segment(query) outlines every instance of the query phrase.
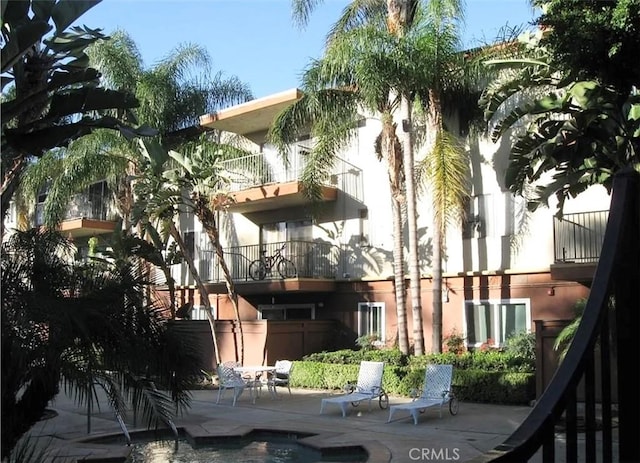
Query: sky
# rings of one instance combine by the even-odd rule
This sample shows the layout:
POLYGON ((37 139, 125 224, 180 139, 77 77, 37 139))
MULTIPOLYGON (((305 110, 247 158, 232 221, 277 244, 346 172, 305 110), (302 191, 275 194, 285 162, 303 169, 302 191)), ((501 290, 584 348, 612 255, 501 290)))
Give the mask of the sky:
MULTIPOLYGON (((104 0, 82 16, 77 23, 102 30, 108 34, 118 29, 126 31, 137 45, 146 67, 151 67, 181 44, 199 44, 208 50, 214 72, 221 71, 225 77, 235 76, 248 85, 256 98, 299 87, 301 74, 312 58, 321 57, 325 37, 330 27, 337 19, 348 0, 323 0, 315 9, 306 28, 297 27, 291 19, 291 0, 104 0)), ((526 26, 538 15, 528 0, 466 0, 463 42, 466 48, 493 41, 503 26, 515 27, 526 26)))

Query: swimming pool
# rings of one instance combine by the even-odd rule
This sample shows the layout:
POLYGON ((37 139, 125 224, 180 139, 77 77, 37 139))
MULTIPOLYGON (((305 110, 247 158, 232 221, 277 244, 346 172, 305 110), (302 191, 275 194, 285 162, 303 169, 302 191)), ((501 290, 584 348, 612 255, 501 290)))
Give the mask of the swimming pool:
POLYGON ((244 430, 237 434, 228 431, 223 434, 200 432, 195 435, 180 427, 180 438, 177 442, 174 437, 165 430, 157 431, 138 431, 131 434, 133 443, 129 448, 122 434, 106 435, 79 440, 84 443, 91 442, 102 446, 103 452, 107 452, 109 461, 128 463, 227 463, 231 462, 248 463, 303 463, 326 462, 369 462, 370 450, 365 446, 354 444, 336 444, 325 440, 323 433, 262 429, 244 430), (123 446, 127 451, 122 454, 123 446))
POLYGON ((246 437, 237 437, 223 439, 214 444, 193 446, 184 440, 180 440, 177 446, 174 440, 154 440, 133 443, 129 463, 135 463, 247 463, 301 463, 326 462, 367 462, 368 454, 360 447, 333 448, 329 451, 321 451, 297 443, 295 438, 271 434, 257 433, 246 437))

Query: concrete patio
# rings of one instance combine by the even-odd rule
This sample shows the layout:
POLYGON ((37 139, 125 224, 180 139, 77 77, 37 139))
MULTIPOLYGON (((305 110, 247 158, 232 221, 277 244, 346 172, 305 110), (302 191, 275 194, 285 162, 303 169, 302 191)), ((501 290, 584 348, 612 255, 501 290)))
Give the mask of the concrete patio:
MULTIPOLYGON (((286 390, 279 391, 277 399, 272 397, 264 389, 254 405, 246 392, 240 397, 235 407, 231 407, 232 395, 228 394, 216 405, 217 390, 194 390, 191 410, 174 423, 182 432, 194 438, 221 435, 243 435, 254 429, 278 430, 314 434, 303 440, 310 446, 322 448, 350 445, 362 446, 369 454, 368 462, 464 461, 480 454, 503 442, 530 412, 531 408, 526 406, 505 406, 461 402, 457 416, 451 416, 446 408, 439 419, 438 409, 429 409, 421 416, 417 427, 408 415, 397 413, 392 422, 387 423, 388 410, 381 410, 375 400, 369 412, 366 402, 351 408, 346 418, 342 418, 339 407, 326 408, 324 414, 319 414, 321 398, 330 395, 327 391, 294 389, 290 396, 286 390)), ((69 463, 78 461, 105 462, 123 461, 131 449, 124 444, 108 445, 85 441, 108 434, 123 434, 114 416, 105 401, 101 403, 101 410, 91 415, 91 434, 87 433, 86 409, 79 409, 69 397, 61 395, 50 406, 58 415, 40 422, 32 429, 32 435, 47 445, 49 456, 47 463, 69 463)), ((390 404, 399 403, 409 399, 390 396, 390 404)), ((129 430, 133 432, 132 424, 127 420, 129 430)))

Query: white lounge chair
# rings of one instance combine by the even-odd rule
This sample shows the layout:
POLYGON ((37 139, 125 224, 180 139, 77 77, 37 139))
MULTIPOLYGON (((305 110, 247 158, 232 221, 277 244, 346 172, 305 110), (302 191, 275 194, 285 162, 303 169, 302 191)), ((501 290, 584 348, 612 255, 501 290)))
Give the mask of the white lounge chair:
POLYGON ((342 412, 342 416, 346 417, 347 408, 350 404, 356 407, 363 401, 367 401, 369 410, 371 410, 371 401, 375 399, 379 399, 379 405, 382 410, 388 407, 388 396, 382 387, 382 379, 384 366, 384 362, 361 361, 360 365, 357 383, 355 386, 349 384, 344 388, 349 392, 345 394, 322 399, 320 413, 322 414, 326 404, 336 404, 340 406, 342 412))
POLYGON ((424 384, 422 393, 411 402, 403 404, 392 405, 389 409, 389 414, 388 423, 391 419, 397 410, 407 410, 413 418, 415 426, 418 424, 418 414, 425 412, 427 408, 434 407, 439 407, 440 417, 442 417, 442 407, 448 403, 450 412, 454 416, 458 410, 458 402, 451 390, 451 386, 453 370, 453 365, 435 365, 429 364, 426 368, 424 384))

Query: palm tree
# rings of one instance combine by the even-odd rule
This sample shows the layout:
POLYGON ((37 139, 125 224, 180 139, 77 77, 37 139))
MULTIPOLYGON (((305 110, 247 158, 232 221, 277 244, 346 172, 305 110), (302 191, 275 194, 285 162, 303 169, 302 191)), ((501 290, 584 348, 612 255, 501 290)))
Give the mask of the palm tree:
MULTIPOLYGON (((2 169, 1 208, 3 218, 20 183, 23 172, 32 160, 40 157, 48 150, 66 146, 72 141, 101 128, 117 129, 129 135, 144 133, 127 126, 119 117, 138 104, 128 93, 102 88, 99 84, 99 72, 88 65, 85 52, 89 45, 106 38, 100 31, 84 27, 69 27, 98 1, 75 3, 60 1, 49 2, 46 6, 39 2, 7 2, 2 9, 2 141, 2 169), (118 110, 114 115, 107 114, 106 110, 118 110)), ((2 235, 4 235, 4 221, 2 221, 2 235)))
MULTIPOLYGON (((374 147, 378 158, 386 160, 388 166, 394 218, 394 268, 399 347, 405 354, 409 352, 405 302, 404 257, 402 242, 402 212, 405 206, 404 177, 402 166, 402 152, 393 119, 393 112, 398 106, 398 99, 390 96, 389 83, 383 81, 381 69, 389 64, 385 51, 391 44, 392 39, 382 27, 369 26, 334 35, 328 44, 322 59, 312 63, 303 76, 303 97, 279 115, 270 130, 268 139, 284 154, 288 145, 303 131, 310 127, 315 143, 308 156, 302 180, 309 195, 313 198, 319 184, 324 180, 331 167, 340 148, 355 132, 359 108, 380 114, 382 128, 374 147)), ((379 16, 379 26, 383 25, 384 16, 379 16)))
MULTIPOLYGON (((206 50, 196 45, 180 45, 152 68, 146 69, 136 45, 125 32, 115 31, 110 41, 98 41, 89 48, 88 53, 95 68, 100 71, 103 84, 110 89, 132 92, 141 103, 136 111, 136 118, 146 126, 154 127, 159 131, 158 138, 169 150, 191 139, 198 138, 202 131, 198 124, 200 115, 214 111, 218 108, 252 99, 248 87, 235 77, 225 78, 220 72, 210 76, 210 59, 206 50)), ((33 178, 25 180, 28 189, 23 196, 34 197, 48 184, 48 197, 45 203, 45 225, 56 226, 61 220, 67 208, 71 194, 81 191, 96 181, 106 180, 116 197, 116 204, 124 221, 123 227, 128 228, 133 202, 130 179, 139 173, 138 165, 141 161, 137 142, 109 131, 98 131, 92 135, 79 139, 63 152, 52 152, 43 160, 47 162, 29 174, 33 178), (48 172, 66 172, 52 179, 48 172)))
POLYGON ((427 112, 427 133, 432 137, 427 149, 427 154, 422 162, 426 189, 431 193, 432 202, 433 234, 432 283, 432 352, 442 352, 442 267, 447 229, 454 224, 459 224, 469 194, 470 172, 468 156, 458 137, 449 130, 444 121, 444 115, 457 113, 462 126, 469 123, 457 108, 476 106, 478 84, 477 65, 478 55, 470 58, 461 52, 460 27, 463 17, 462 3, 458 0, 431 0, 427 7, 427 22, 425 38, 431 59, 424 64, 428 67, 427 84, 421 93, 427 112))
MULTIPOLYGON (((378 21, 381 14, 385 14, 387 30, 397 41, 393 49, 395 62, 387 61, 388 67, 381 67, 374 71, 388 77, 389 70, 398 65, 398 60, 404 58, 405 73, 387 82, 388 88, 399 101, 397 108, 402 124, 400 138, 402 146, 409 242, 409 267, 413 323, 414 352, 418 355, 424 352, 421 292, 421 282, 418 247, 414 150, 412 107, 416 101, 427 109, 431 142, 428 151, 432 153, 430 161, 442 160, 444 156, 456 156, 455 162, 446 162, 431 170, 427 180, 441 182, 429 186, 436 199, 433 217, 434 252, 433 261, 433 334, 432 351, 440 352, 442 343, 442 255, 446 225, 453 222, 461 213, 466 196, 468 166, 464 168, 464 151, 458 143, 453 142, 453 135, 447 134, 443 119, 444 110, 454 108, 454 103, 474 104, 467 69, 469 65, 460 51, 460 33, 458 28, 463 16, 461 2, 456 0, 407 1, 387 0, 364 0, 349 4, 329 35, 328 48, 337 36, 364 23, 378 21), (463 182, 450 189, 448 181, 463 182)), ((304 24, 317 1, 294 0, 294 17, 304 24)))
POLYGON ((130 399, 134 410, 141 413, 149 426, 156 426, 159 421, 167 423, 190 403, 189 388, 198 367, 195 349, 171 331, 162 311, 148 302, 144 291, 148 277, 136 260, 121 258, 112 263, 96 262, 87 265, 74 263, 72 257, 74 250, 72 244, 56 232, 33 230, 13 234, 2 246, 2 446, 2 459, 7 458, 19 438, 39 420, 48 404, 58 393, 61 383, 80 403, 90 406, 99 386, 105 390, 110 404, 117 413, 125 415, 126 398, 130 399))
MULTIPOLYGON (((423 329, 417 234, 413 164, 413 152, 410 146, 412 134, 404 129, 411 125, 410 103, 406 97, 409 93, 391 85, 384 85, 374 91, 382 92, 377 98, 386 98, 391 102, 392 110, 388 116, 383 116, 383 123, 393 124, 391 117, 399 108, 406 117, 403 124, 401 137, 397 135, 397 125, 388 125, 382 132, 390 141, 393 136, 393 144, 383 143, 377 146, 385 146, 390 150, 384 155, 391 170, 389 174, 394 204, 394 229, 402 222, 401 210, 406 209, 409 223, 409 261, 412 302, 414 351, 418 356, 424 352, 424 340, 423 329), (395 184, 400 178, 402 172, 403 187, 400 195, 395 184), (403 154, 402 164, 399 161, 398 154, 403 154), (396 128, 391 133, 390 127, 396 128)), ((400 2, 380 0, 366 0, 350 2, 330 32, 328 38, 328 46, 342 33, 355 30, 364 24, 376 24, 380 31, 385 25, 392 36, 402 39, 404 23, 413 19, 418 1, 400 2)), ((404 257, 401 233, 397 229, 394 235, 398 242, 394 242, 394 271, 396 294, 396 303, 399 333, 398 337, 401 350, 408 353, 408 340, 405 341, 406 323, 405 289, 404 280, 404 257)), ((296 22, 303 25, 307 22, 312 11, 319 2, 315 0, 293 0, 293 17, 296 22)), ((387 73, 388 69, 377 68, 374 72, 382 77, 387 73)), ((379 53, 376 58, 384 58, 379 53)), ((379 109, 374 102, 375 111, 379 109)), ((388 60, 382 60, 389 64, 388 60)))

